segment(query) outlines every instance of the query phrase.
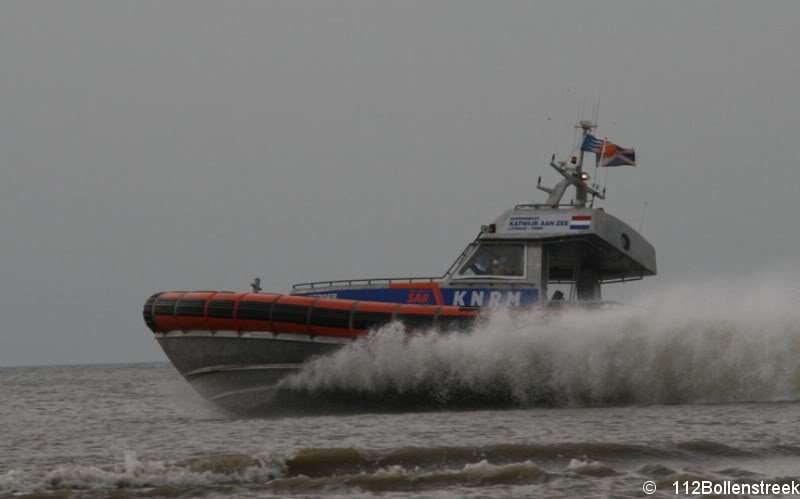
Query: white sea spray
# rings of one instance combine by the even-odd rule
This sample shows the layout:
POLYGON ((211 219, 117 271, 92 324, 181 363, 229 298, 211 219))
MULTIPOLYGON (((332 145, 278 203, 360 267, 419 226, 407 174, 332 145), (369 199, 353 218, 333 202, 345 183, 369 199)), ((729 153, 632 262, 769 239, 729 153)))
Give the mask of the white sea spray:
POLYGON ((618 403, 672 403, 793 400, 800 398, 800 302, 795 278, 790 274, 757 278, 688 284, 648 295, 627 306, 605 310, 535 311, 516 313, 505 310, 492 314, 487 323, 468 333, 408 335, 398 323, 373 332, 369 338, 309 363, 304 370, 283 383, 284 388, 311 390, 335 390, 368 393, 425 393, 444 402, 455 402, 459 397, 503 393, 516 403, 524 405, 544 402, 576 405, 618 403))

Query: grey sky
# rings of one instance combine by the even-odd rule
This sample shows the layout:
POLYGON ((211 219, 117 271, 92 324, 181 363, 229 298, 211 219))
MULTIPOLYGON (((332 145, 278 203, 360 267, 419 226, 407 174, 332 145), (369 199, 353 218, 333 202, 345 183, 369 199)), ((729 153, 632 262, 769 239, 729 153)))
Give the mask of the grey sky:
POLYGON ((638 151, 640 168, 610 171, 608 210, 636 226, 644 200, 649 202, 644 232, 658 251, 660 276, 628 287, 609 288, 606 295, 621 299, 690 278, 737 272, 765 262, 796 262, 800 239, 796 204, 800 166, 797 144, 800 64, 800 2, 610 2, 324 1, 244 2, 160 1, 32 2, 25 0, 0 3, 0 365, 161 360, 165 358, 141 320, 141 305, 152 292, 169 289, 243 289, 254 275, 262 276, 265 290, 285 292, 292 282, 317 279, 441 273, 480 227, 515 202, 543 199, 534 189, 538 175, 557 180, 545 167, 551 152, 567 153, 580 98, 601 99, 601 134, 638 151))

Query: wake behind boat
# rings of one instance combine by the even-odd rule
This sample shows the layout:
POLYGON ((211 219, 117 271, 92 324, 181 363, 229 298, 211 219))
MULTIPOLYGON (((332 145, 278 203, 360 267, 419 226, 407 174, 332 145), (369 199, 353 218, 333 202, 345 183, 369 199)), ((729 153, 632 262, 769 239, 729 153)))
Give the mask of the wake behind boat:
POLYGON ((605 189, 592 183, 584 167, 585 152, 596 154, 596 168, 635 164, 634 151, 594 137, 595 123, 582 120, 578 126, 583 132, 569 161, 551 161, 549 165, 563 177, 554 188, 536 186, 549 195, 545 204, 519 204, 501 214, 493 223, 482 226, 476 239, 465 248, 443 276, 322 281, 294 285, 290 294, 262 294, 258 278, 252 285, 253 292, 162 292, 148 298, 143 309, 144 320, 175 367, 202 395, 229 410, 240 413, 257 411, 273 402, 274 388, 283 378, 300 370, 305 362, 367 336, 369 332, 392 322, 403 323, 407 331, 423 330, 444 333, 468 331, 485 310, 501 307, 516 308, 602 305, 601 285, 636 280, 656 273, 655 248, 637 231, 593 204, 596 199, 605 199, 605 189), (574 187, 575 197, 569 204, 562 201, 569 187, 574 187))

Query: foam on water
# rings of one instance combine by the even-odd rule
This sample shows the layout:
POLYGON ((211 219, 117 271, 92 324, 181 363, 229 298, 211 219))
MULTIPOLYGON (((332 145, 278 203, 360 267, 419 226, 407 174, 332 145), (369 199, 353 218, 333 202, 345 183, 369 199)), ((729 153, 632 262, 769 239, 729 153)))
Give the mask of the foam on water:
POLYGON ((572 470, 576 473, 581 475, 599 477, 610 476, 616 473, 612 468, 602 462, 596 461, 589 462, 572 458, 568 466, 568 469, 572 470))
POLYGON ((394 465, 367 472, 310 477, 306 475, 299 475, 278 479, 270 484, 273 490, 301 491, 320 490, 352 489, 379 492, 403 490, 425 490, 457 485, 469 487, 492 485, 505 485, 539 483, 547 481, 551 475, 532 461, 501 464, 492 464, 485 460, 466 464, 459 468, 450 466, 442 468, 432 469, 409 468, 399 465, 394 465))
POLYGON ((501 398, 520 405, 555 404, 587 405, 627 403, 673 403, 796 400, 800 395, 800 303, 796 272, 779 276, 737 277, 737 281, 690 284, 650 295, 627 306, 603 311, 571 310, 556 313, 538 310, 520 314, 502 310, 493 314, 486 323, 469 333, 408 335, 395 323, 373 333, 369 338, 309 363, 303 371, 285 381, 281 387, 296 390, 351 392, 366 394, 423 394, 447 405, 467 398, 501 398))
MULTIPOLYGON (((301 449, 287 454, 211 454, 178 461, 141 460, 132 452, 126 452, 120 462, 105 465, 63 464, 40 472, 15 470, 0 474, 0 497, 7 498, 28 494, 50 496, 77 493, 82 497, 106 497, 111 491, 115 497, 172 496, 194 496, 200 490, 209 497, 255 494, 259 497, 281 497, 288 493, 339 492, 386 492, 447 490, 452 487, 523 486, 553 483, 569 491, 583 483, 587 488, 616 487, 619 497, 636 497, 643 476, 668 484, 677 479, 700 476, 695 472, 654 463, 636 467, 642 454, 669 460, 679 454, 686 458, 696 457, 703 452, 683 449, 681 445, 649 449, 630 446, 586 442, 547 445, 507 445, 484 447, 398 448, 388 449, 338 448, 301 449), (616 463, 614 467, 606 463, 606 458, 616 463)), ((741 468, 729 467, 716 471, 705 471, 703 477, 743 479, 764 478, 761 474, 741 468)), ((545 491, 535 495, 546 497, 552 495, 545 491)))
POLYGON ((144 489, 168 486, 182 488, 266 483, 283 474, 280 463, 271 462, 262 456, 217 456, 203 460, 196 459, 180 463, 140 460, 134 452, 125 452, 121 462, 101 466, 91 465, 64 464, 44 473, 12 470, 0 475, 0 494, 10 494, 29 493, 36 490, 135 489, 144 489))

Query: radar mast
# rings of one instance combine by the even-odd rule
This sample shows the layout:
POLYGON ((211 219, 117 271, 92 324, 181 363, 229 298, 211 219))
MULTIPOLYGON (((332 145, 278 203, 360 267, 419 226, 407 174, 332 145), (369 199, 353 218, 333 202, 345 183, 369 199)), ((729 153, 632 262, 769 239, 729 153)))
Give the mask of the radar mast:
MULTIPOLYGON (((570 164, 563 160, 556 162, 555 154, 551 157, 550 166, 562 175, 563 179, 554 187, 550 188, 542 186, 540 176, 537 188, 549 194, 547 201, 544 205, 555 208, 564 205, 561 201, 568 188, 573 185, 576 190, 575 201, 566 206, 585 208, 590 194, 595 198, 605 199, 605 191, 601 192, 586 184, 590 177, 583 169, 585 151, 579 147, 579 155, 570 157, 570 164)), ((597 128, 597 124, 589 120, 580 120, 575 127, 583 131, 579 143, 583 143, 585 136, 597 128)))

